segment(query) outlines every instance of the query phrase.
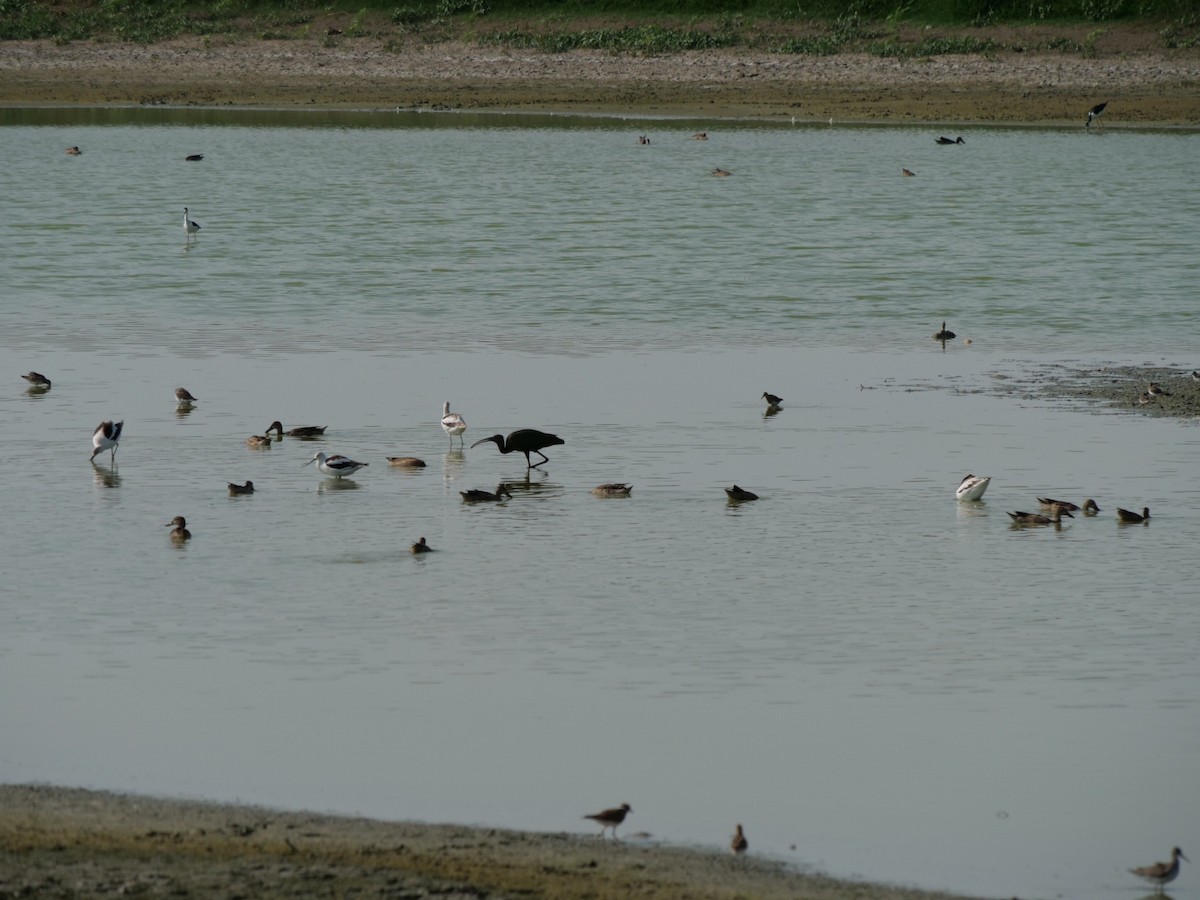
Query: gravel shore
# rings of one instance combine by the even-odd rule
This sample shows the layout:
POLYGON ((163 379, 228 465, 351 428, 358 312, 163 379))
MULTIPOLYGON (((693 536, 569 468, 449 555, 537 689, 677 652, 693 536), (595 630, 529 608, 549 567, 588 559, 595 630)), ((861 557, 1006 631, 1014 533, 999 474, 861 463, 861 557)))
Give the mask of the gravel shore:
POLYGON ((164 105, 458 109, 794 119, 798 121, 977 122, 1083 124, 1087 109, 1104 99, 1110 103, 1104 123, 1109 128, 1133 125, 1200 126, 1200 49, 1159 50, 1145 27, 1109 28, 1095 55, 1022 49, 1046 45, 1052 32, 998 35, 1009 49, 983 54, 897 59, 855 53, 821 56, 726 50, 648 56, 583 50, 560 54, 489 47, 461 40, 430 44, 364 38, 276 40, 184 38, 151 45, 92 42, 56 43, 41 41, 0 43, 0 105, 164 105))
POLYGON ((383 897, 410 900, 435 896, 448 900, 518 897, 620 900, 635 896, 658 900, 758 898, 765 900, 951 900, 952 895, 838 880, 800 873, 778 862, 627 839, 616 843, 588 834, 538 833, 383 821, 144 797, 47 786, 0 785, 0 897, 98 898, 119 896, 233 898, 383 897))

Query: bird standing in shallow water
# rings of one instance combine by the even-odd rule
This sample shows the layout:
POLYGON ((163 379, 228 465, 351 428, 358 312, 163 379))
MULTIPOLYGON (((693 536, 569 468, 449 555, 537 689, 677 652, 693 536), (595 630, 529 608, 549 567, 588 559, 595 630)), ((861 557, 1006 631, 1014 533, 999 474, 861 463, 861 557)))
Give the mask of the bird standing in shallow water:
POLYGON ((115 464, 115 454, 123 429, 123 421, 119 422, 106 421, 99 424, 93 433, 93 451, 90 459, 94 461, 95 457, 106 449, 111 450, 111 461, 115 464))
POLYGON ((169 537, 174 541, 179 542, 188 541, 191 537, 191 533, 186 527, 186 519, 182 516, 177 516, 170 522, 164 526, 169 528, 174 526, 173 530, 169 533, 169 537))
POLYGON ((184 206, 183 225, 185 232, 186 239, 190 241, 192 236, 196 234, 200 230, 201 226, 190 218, 188 208, 184 206))
POLYGON ((1189 861, 1180 848, 1176 847, 1171 850, 1171 863, 1157 862, 1149 866, 1130 869, 1131 873, 1156 884, 1158 893, 1162 894, 1164 885, 1174 880, 1180 872, 1179 859, 1189 861))
POLYGON ((1089 130, 1093 121, 1098 121, 1106 109, 1107 101, 1098 104, 1090 109, 1087 115, 1087 119, 1084 128, 1089 130))
POLYGON ((783 402, 783 398, 765 391, 761 397, 766 400, 769 407, 776 408, 780 407, 783 402))
POLYGON ((486 442, 494 442, 502 454, 522 451, 527 461, 527 468, 535 468, 550 460, 540 451, 546 447, 566 444, 564 440, 555 435, 532 429, 519 429, 505 437, 499 434, 484 438, 474 443, 472 449, 486 442), (543 458, 539 464, 532 464, 529 455, 532 451, 543 458))
POLYGON ((584 815, 584 818, 593 820, 602 825, 601 837, 603 838, 605 831, 612 828, 613 840, 617 840, 616 829, 625 819, 632 810, 629 804, 624 803, 619 807, 607 809, 595 814, 584 815))
POLYGON ((421 536, 419 541, 412 544, 410 549, 413 554, 418 554, 430 552, 433 552, 433 548, 428 545, 424 536, 421 536))
POLYGON ((45 388, 47 389, 51 387, 51 381, 43 375, 35 371, 28 372, 30 373, 20 376, 25 380, 31 384, 34 388, 45 388))
POLYGON ((228 493, 232 496, 245 495, 254 493, 254 486, 252 481, 247 480, 244 485, 239 485, 235 483, 228 483, 228 493))
POLYGON ((450 412, 450 405, 447 400, 443 405, 441 424, 443 429, 451 439, 451 446, 453 436, 460 436, 460 446, 463 440, 461 436, 467 429, 467 424, 464 418, 458 413, 454 413, 450 412))
POLYGON ((186 404, 190 404, 198 401, 198 398, 194 397, 185 387, 180 387, 175 390, 175 396, 177 400, 181 405, 186 404))
POLYGON ((326 456, 323 452, 317 452, 314 457, 303 465, 307 466, 315 462, 321 472, 339 479, 354 474, 358 469, 366 467, 369 463, 361 463, 341 455, 326 456))
POLYGON ((1150 514, 1147 506, 1141 514, 1120 508, 1117 509, 1117 516, 1120 522, 1127 523, 1142 523, 1147 522, 1150 518, 1150 514))
POLYGON ((736 826, 736 830, 730 842, 730 850, 735 856, 739 856, 745 853, 748 849, 748 841, 745 837, 742 824, 738 823, 736 826))
POLYGON ((943 321, 941 330, 933 334, 933 339, 941 341, 947 341, 955 338, 956 334, 948 329, 945 321, 943 321))

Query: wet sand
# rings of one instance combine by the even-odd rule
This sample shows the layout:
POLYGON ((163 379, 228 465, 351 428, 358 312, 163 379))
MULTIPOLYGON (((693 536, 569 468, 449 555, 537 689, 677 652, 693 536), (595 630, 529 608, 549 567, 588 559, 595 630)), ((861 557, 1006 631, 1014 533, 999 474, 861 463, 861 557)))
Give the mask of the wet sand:
POLYGON ((56 787, 0 785, 0 897, 93 898, 133 895, 147 897, 252 897, 256 900, 321 897, 462 898, 505 897, 682 900, 750 898, 789 900, 951 900, 952 895, 829 879, 819 875, 801 874, 779 862, 710 851, 664 846, 640 839, 602 840, 582 822, 579 834, 521 832, 484 828, 392 822, 135 796, 56 787))
MULTIPOLYGON (((93 42, 55 43, 47 41, 0 43, 0 105, 172 105, 343 108, 459 109, 687 116, 697 118, 748 117, 804 121, 1074 124, 1083 126, 1087 108, 1108 100, 1104 126, 1200 126, 1200 49, 1162 50, 1152 26, 1107 27, 1094 55, 1023 48, 1042 47, 1068 29, 1050 27, 994 35, 1012 48, 984 54, 898 59, 851 52, 830 56, 792 55, 736 50, 640 55, 581 50, 559 54, 489 47, 466 41, 427 43, 366 38, 274 40, 190 37, 151 45, 93 42)), ((990 33, 972 28, 970 35, 985 39, 990 33)))

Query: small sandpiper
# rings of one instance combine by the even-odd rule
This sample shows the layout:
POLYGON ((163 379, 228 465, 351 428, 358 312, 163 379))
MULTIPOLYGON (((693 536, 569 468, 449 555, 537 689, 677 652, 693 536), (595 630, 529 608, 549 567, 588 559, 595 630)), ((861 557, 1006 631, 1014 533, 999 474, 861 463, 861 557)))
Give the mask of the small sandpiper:
POLYGON ((612 828, 613 840, 617 840, 616 829, 625 819, 632 810, 628 803, 624 803, 619 807, 606 809, 598 813, 585 815, 584 818, 593 820, 602 825, 601 838, 603 838, 605 831, 612 828))
POLYGON ((30 373, 20 376, 25 380, 31 384, 34 388, 43 388, 47 389, 51 387, 51 381, 39 372, 33 371, 28 372, 30 373))
POLYGON ((1176 847, 1171 850, 1171 862, 1158 862, 1148 866, 1130 869, 1130 872, 1146 880, 1156 884, 1158 893, 1162 894, 1164 885, 1174 880, 1180 872, 1179 860, 1191 861, 1176 847))

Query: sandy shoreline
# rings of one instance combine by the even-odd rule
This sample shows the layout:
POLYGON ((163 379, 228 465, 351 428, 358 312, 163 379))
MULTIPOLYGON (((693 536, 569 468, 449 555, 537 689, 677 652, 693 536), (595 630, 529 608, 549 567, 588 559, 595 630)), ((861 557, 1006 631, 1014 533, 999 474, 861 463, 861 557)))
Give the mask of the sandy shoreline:
POLYGON ((757 898, 786 900, 951 900, 953 895, 835 880, 820 875, 800 874, 780 862, 627 840, 614 844, 581 830, 579 834, 518 832, 484 828, 392 822, 136 796, 39 785, 0 785, 0 896, 76 897, 141 896, 253 897, 257 900, 327 896, 480 898, 489 897, 584 898, 602 900, 640 896, 657 900, 757 898))
POLYGON ((1083 124, 1085 111, 1101 99, 1110 103, 1105 123, 1109 128, 1150 125, 1200 127, 1200 52, 1145 49, 1145 35, 1139 32, 1092 59, 1079 54, 1006 50, 991 54, 899 59, 851 53, 830 56, 788 55, 732 50, 650 56, 581 50, 562 54, 488 47, 465 42, 395 44, 366 38, 329 43, 313 39, 278 41, 185 38, 151 45, 87 42, 59 45, 46 41, 0 43, 0 105, 169 105, 349 108, 434 108, 785 119, 895 122, 1083 124))

